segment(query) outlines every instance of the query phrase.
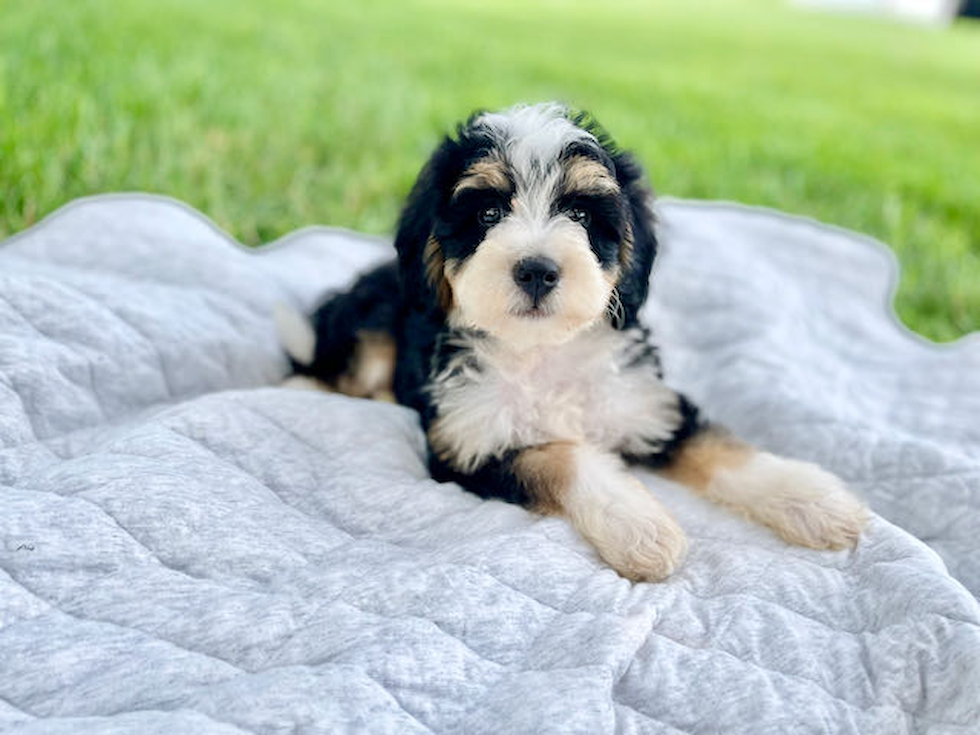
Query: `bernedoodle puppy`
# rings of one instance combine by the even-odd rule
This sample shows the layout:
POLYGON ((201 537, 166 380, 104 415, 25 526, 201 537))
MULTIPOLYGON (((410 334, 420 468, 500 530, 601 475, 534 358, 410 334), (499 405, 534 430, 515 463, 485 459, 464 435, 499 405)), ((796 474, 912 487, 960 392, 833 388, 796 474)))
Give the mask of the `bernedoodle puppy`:
POLYGON ((767 526, 787 542, 817 549, 837 549, 854 545, 869 516, 864 505, 834 476, 809 463, 782 458, 756 449, 702 419, 695 405, 664 383, 656 347, 637 316, 647 296, 650 272, 657 248, 651 193, 638 162, 620 150, 591 118, 554 103, 475 114, 440 144, 420 174, 402 214, 395 243, 398 259, 361 277, 348 292, 331 297, 309 320, 284 311, 278 315, 283 342, 300 374, 316 378, 331 389, 359 397, 388 397, 417 410, 428 438, 431 474, 483 497, 498 498, 567 519, 615 571, 632 580, 662 580, 679 567, 688 546, 683 529, 650 490, 628 472, 629 462, 651 467, 706 498, 767 526))

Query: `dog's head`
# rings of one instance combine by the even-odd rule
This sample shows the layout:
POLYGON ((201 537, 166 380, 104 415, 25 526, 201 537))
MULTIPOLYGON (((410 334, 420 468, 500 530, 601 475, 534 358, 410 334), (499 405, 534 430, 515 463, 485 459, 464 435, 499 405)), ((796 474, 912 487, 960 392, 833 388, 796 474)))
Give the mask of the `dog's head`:
POLYGON ((656 248, 650 195, 640 169, 628 155, 619 151, 593 120, 555 104, 516 107, 500 113, 477 113, 439 146, 417 180, 402 216, 396 240, 406 298, 417 307, 441 310, 450 325, 480 330, 518 347, 561 343, 604 318, 620 329, 633 323, 647 293, 648 278, 656 248))

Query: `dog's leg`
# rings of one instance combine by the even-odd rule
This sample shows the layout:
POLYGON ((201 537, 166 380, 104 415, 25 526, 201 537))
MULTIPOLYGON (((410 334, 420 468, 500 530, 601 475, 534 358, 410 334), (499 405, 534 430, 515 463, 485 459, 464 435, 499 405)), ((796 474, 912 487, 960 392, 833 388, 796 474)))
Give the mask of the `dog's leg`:
POLYGON ((396 358, 394 330, 398 310, 399 284, 396 263, 384 264, 360 277, 347 292, 333 295, 309 318, 282 304, 277 305, 274 316, 281 343, 292 360, 297 376, 308 376, 318 382, 301 379, 289 381, 289 387, 315 388, 353 396, 394 402, 393 381, 396 358))
POLYGON ((867 507, 846 489, 841 480, 811 463, 783 458, 758 450, 717 428, 704 426, 687 437, 661 470, 662 474, 689 487, 710 501, 718 503, 770 528, 786 542, 817 549, 840 549, 854 545, 869 518, 867 507))
POLYGON ((629 473, 619 456, 587 445, 569 442, 554 442, 520 450, 503 468, 497 467, 496 488, 509 480, 517 483, 522 493, 512 493, 510 498, 521 500, 538 512, 565 517, 596 549, 600 557, 621 575, 632 580, 658 581, 668 576, 678 567, 686 552, 687 544, 686 536, 674 518, 643 484, 629 473))

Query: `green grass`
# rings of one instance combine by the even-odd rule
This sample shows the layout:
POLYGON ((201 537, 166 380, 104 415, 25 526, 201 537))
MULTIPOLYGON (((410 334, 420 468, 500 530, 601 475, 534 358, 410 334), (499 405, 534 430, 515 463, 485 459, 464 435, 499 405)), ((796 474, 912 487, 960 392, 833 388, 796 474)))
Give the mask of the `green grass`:
POLYGON ((114 190, 144 190, 171 194, 202 210, 244 242, 260 243, 301 225, 320 222, 390 232, 402 197, 440 133, 472 109, 557 97, 592 110, 624 146, 639 152, 661 194, 735 200, 801 213, 873 235, 893 246, 904 268, 897 311, 911 327, 933 339, 948 340, 980 327, 980 24, 963 22, 947 30, 924 30, 876 20, 807 13, 770 0, 718 0, 694 3, 609 0, 605 3, 430 0, 425 2, 208 0, 28 2, 0 1, 0 235, 17 231, 76 196, 114 190))

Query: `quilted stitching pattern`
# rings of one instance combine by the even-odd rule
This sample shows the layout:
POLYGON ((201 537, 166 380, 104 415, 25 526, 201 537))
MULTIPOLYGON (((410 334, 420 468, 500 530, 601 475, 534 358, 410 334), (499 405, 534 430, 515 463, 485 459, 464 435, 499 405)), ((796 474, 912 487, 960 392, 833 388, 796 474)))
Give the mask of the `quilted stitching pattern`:
MULTIPOLYGON (((687 565, 665 585, 631 585, 604 567, 564 523, 477 498, 428 479, 416 417, 401 407, 272 388, 286 370, 268 316, 277 299, 308 307, 320 292, 388 253, 385 244, 338 231, 307 230, 257 254, 240 251, 200 217, 168 201, 136 196, 95 198, 66 209, 0 248, 0 729, 16 732, 644 732, 976 732, 980 716, 980 608, 932 550, 880 517, 856 552, 828 554, 786 547, 772 536, 647 474, 642 477, 675 510, 693 539, 687 565)), ((977 425, 966 418, 980 354, 976 340, 942 352, 915 343, 888 323, 880 306, 888 286, 880 252, 842 233, 756 211, 675 203, 664 208, 667 245, 649 315, 667 343, 668 373, 726 423, 773 449, 822 461, 847 477, 881 512, 928 539, 975 593, 977 474, 977 425), (703 284, 719 277, 733 286, 725 302, 703 284)))

